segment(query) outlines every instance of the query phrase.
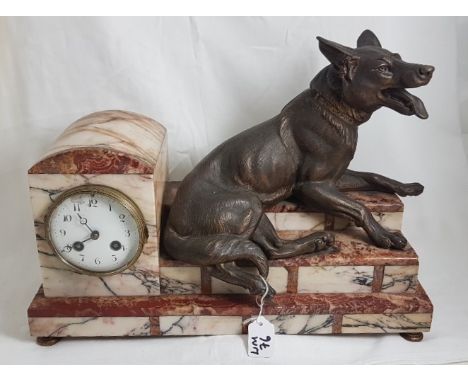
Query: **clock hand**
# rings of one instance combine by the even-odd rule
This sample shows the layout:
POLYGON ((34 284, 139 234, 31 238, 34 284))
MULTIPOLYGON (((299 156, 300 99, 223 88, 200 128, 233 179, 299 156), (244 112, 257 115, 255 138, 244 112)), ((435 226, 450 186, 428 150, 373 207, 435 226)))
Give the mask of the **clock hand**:
POLYGON ((96 230, 92 230, 87 223, 87 219, 82 217, 78 212, 77 214, 80 220, 80 224, 84 225, 89 229, 91 233, 90 238, 94 240, 96 240, 98 239, 100 235, 98 231, 96 230))
POLYGON ((78 241, 74 243, 82 243, 80 244, 87 242, 85 241, 93 240, 97 240, 99 237, 99 232, 97 231, 92 231, 90 235, 87 239, 80 241, 82 242, 78 241))
POLYGON ((94 232, 89 226, 87 223, 87 219, 82 217, 78 212, 77 214, 80 220, 80 224, 85 225, 90 231, 92 233, 94 232))

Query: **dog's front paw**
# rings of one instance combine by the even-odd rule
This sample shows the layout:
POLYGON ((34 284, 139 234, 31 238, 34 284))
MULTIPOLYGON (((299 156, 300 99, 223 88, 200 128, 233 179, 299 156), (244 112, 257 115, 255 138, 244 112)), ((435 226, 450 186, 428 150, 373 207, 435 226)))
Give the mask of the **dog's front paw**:
POLYGON ((424 188, 424 186, 419 183, 405 183, 407 184, 402 184, 398 187, 396 188, 395 192, 400 196, 415 196, 419 195, 423 192, 424 188))
POLYGON ((398 232, 391 232, 384 230, 378 234, 372 237, 372 238, 376 245, 382 248, 387 248, 404 249, 407 244, 407 240, 398 232))

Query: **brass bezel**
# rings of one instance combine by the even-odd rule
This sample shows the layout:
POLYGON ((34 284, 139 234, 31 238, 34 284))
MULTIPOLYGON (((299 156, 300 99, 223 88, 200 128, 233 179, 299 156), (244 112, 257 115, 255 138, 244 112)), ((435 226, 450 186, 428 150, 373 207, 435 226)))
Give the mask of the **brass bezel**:
POLYGON ((132 199, 120 191, 109 186, 97 185, 81 185, 63 192, 57 197, 49 207, 44 219, 45 230, 45 234, 47 241, 58 258, 69 267, 82 274, 93 276, 108 276, 120 273, 134 264, 138 259, 148 238, 148 232, 142 212, 132 199), (139 241, 137 250, 131 260, 117 269, 111 271, 103 272, 85 270, 71 263, 62 257, 59 250, 55 246, 50 236, 50 218, 55 209, 65 200, 75 195, 82 194, 94 194, 96 193, 109 197, 115 200, 127 209, 136 222, 139 234, 139 241))

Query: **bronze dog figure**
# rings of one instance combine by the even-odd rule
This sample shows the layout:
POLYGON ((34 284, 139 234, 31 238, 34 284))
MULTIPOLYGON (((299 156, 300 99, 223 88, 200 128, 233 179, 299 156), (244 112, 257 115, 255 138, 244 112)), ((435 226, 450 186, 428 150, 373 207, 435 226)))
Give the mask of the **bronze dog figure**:
MULTIPOLYGON (((212 151, 186 176, 179 188, 171 209, 164 235, 164 245, 170 256, 186 262, 209 267, 211 275, 224 281, 244 287, 255 295, 266 290, 260 275, 248 273, 235 263, 244 259, 254 264, 264 278, 268 273, 267 259, 278 259, 317 252, 332 244, 334 240, 332 233, 317 232, 301 239, 288 241, 280 239, 263 211, 265 206, 279 202, 293 195, 305 205, 313 205, 328 213, 349 218, 364 229, 377 246, 402 249, 407 243, 400 234, 385 230, 363 205, 345 196, 340 190, 382 190, 403 196, 420 194, 424 187, 418 183, 402 183, 377 174, 351 171, 347 168, 355 153, 359 125, 369 120, 373 112, 384 105, 404 115, 414 115, 424 119, 428 117, 423 101, 404 90, 425 85, 431 80, 434 67, 404 62, 400 56, 382 48, 378 38, 368 29, 360 35, 355 49, 318 37, 320 50, 330 62, 310 83, 310 87, 288 103, 278 115, 227 140, 212 151)), ((274 290, 270 287, 269 294, 274 294, 274 290)))

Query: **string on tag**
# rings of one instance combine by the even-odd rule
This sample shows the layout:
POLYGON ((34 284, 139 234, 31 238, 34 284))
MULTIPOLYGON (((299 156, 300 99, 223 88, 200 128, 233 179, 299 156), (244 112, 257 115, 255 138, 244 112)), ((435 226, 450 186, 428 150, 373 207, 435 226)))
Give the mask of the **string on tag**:
POLYGON ((265 286, 265 291, 258 302, 258 295, 255 300, 260 309, 257 317, 253 317, 243 322, 251 322, 248 324, 247 349, 247 354, 249 357, 260 358, 268 358, 273 355, 275 331, 275 326, 262 315, 263 313, 264 301, 269 291, 269 286, 266 280, 261 276, 260 276, 265 286))
POLYGON ((263 282, 265 286, 265 291, 261 297, 259 303, 258 299, 258 295, 256 298, 256 303, 257 305, 260 309, 259 313, 256 317, 252 317, 245 320, 242 322, 245 324, 255 321, 261 326, 264 323, 258 321, 259 319, 262 315, 263 311, 264 301, 267 295, 269 290, 269 286, 266 280, 263 276, 259 275, 263 282))

